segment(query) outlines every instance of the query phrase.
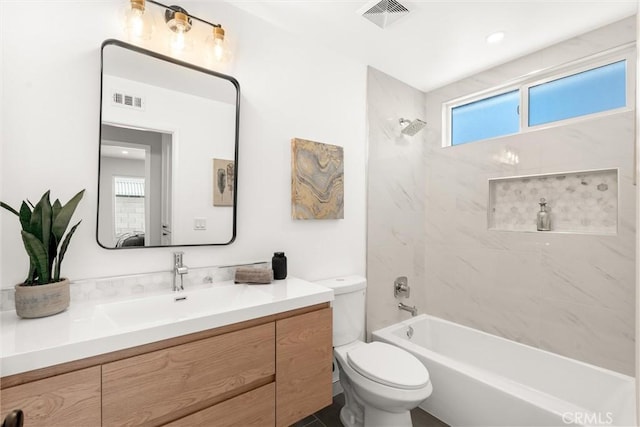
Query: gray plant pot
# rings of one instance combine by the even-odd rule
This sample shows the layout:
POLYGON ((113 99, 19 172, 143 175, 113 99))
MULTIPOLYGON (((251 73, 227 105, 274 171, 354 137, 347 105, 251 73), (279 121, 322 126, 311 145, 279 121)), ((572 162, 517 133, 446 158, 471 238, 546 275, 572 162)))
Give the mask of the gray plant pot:
POLYGON ((19 317, 26 318, 36 318, 50 316, 61 312, 68 308, 70 301, 70 295, 69 280, 65 278, 58 282, 44 285, 28 286, 21 284, 15 285, 15 302, 16 312, 19 317))

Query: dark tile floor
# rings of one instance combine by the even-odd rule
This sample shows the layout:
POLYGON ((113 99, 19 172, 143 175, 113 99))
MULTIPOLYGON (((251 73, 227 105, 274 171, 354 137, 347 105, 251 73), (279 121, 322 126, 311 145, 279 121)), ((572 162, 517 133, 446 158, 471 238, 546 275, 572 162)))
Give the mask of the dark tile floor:
MULTIPOLYGON (((333 400, 333 404, 302 420, 294 424, 292 427, 342 427, 339 416, 340 410, 344 404, 344 394, 342 393, 335 396, 333 400)), ((417 408, 411 411, 412 422, 414 427, 449 427, 448 425, 419 408, 417 408)))

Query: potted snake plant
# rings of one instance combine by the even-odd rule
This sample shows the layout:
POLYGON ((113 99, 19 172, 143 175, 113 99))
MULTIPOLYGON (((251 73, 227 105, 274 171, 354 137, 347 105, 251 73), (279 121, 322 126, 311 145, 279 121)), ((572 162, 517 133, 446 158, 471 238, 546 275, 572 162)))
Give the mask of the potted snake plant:
POLYGON ((18 216, 22 228, 21 235, 24 246, 29 258, 29 272, 25 282, 15 285, 15 305, 17 315, 24 318, 33 318, 49 316, 64 311, 69 305, 70 298, 69 285, 69 279, 61 277, 61 265, 71 239, 81 221, 74 225, 66 232, 72 216, 84 193, 84 189, 72 197, 64 206, 57 198, 52 205, 50 199, 50 191, 46 192, 35 206, 28 200, 22 202, 19 211, 0 201, 1 207, 18 216))

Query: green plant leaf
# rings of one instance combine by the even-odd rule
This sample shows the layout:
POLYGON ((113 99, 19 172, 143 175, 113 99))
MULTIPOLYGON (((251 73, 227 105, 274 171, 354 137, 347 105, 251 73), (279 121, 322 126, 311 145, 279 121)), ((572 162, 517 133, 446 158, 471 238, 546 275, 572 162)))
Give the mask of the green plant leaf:
MULTIPOLYGON (((43 231, 46 230, 50 233, 51 207, 49 200, 49 190, 42 197, 38 203, 34 206, 30 222, 30 232, 42 242, 44 243, 43 238, 43 231)), ((45 247, 48 247, 48 238, 47 241, 45 247)))
POLYGON ((47 279, 44 283, 48 283, 50 277, 53 264, 56 257, 56 251, 50 252, 50 246, 52 223, 52 207, 50 201, 50 191, 46 191, 35 206, 32 213, 29 232, 41 241, 47 258, 46 271, 40 270, 36 264, 39 276, 39 284, 43 275, 47 279))
POLYGON ((67 228, 71 218, 78 204, 82 198, 85 190, 83 189, 78 193, 63 206, 59 210, 53 221, 52 232, 58 242, 62 241, 62 237, 64 234, 67 228))
POLYGON ((21 232, 24 245, 37 274, 37 284, 45 284, 50 282, 50 276, 48 268, 48 258, 46 249, 42 242, 34 235, 23 230, 21 232))
POLYGON ((18 216, 19 216, 19 214, 15 209, 3 202, 0 202, 0 207, 4 208, 5 209, 18 216))
MULTIPOLYGON (((58 252, 58 247, 61 240, 52 232, 51 239, 49 245, 49 258, 52 263, 58 252), (52 257, 51 255, 55 255, 52 257)), ((56 199, 52 206, 52 223, 54 223, 59 214, 62 209, 62 206, 59 200, 60 199, 56 199)))
POLYGON ((26 281, 25 279, 25 284, 32 285, 36 279, 37 275, 35 274, 37 273, 34 265, 30 257, 30 264, 29 271, 26 281))
POLYGON ((68 247, 71 238, 82 221, 77 222, 69 231, 65 237, 60 248, 58 255, 54 273, 54 281, 60 281, 60 270, 61 264, 68 247))
POLYGON ((31 232, 30 225, 32 214, 31 208, 27 205, 27 203, 23 201, 20 208, 19 217, 22 228, 24 230, 28 232, 31 232))
POLYGON ((55 218, 56 219, 59 213, 62 208, 62 206, 59 200, 60 199, 56 199, 53 204, 52 207, 52 222, 56 223, 55 222, 55 218))

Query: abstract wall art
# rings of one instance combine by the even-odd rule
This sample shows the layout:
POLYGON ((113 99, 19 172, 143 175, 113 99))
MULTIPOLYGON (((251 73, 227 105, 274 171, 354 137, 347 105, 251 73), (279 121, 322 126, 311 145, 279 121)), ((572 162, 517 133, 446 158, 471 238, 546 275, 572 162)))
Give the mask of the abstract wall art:
POLYGON ((292 193, 291 198, 293 219, 344 219, 344 178, 343 147, 296 138, 291 140, 292 182, 292 193))

